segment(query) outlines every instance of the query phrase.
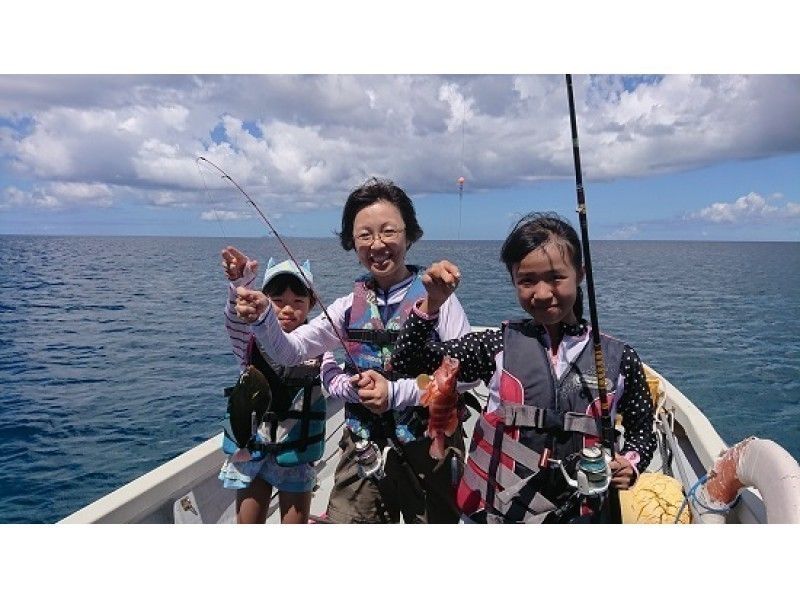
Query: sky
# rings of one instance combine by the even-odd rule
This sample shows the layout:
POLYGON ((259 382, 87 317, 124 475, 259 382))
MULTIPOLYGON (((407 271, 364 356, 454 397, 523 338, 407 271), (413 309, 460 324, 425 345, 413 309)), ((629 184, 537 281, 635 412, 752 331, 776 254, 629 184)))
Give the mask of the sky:
MULTIPOLYGON (((498 72, 456 74, 386 74, 369 64, 359 72, 345 59, 339 72, 314 73, 303 61, 266 74, 199 74, 206 61, 172 72, 159 72, 160 53, 144 54, 136 71, 123 74, 86 58, 82 47, 60 63, 50 51, 0 72, 0 234, 159 235, 236 237, 266 235, 267 228, 241 194, 197 157, 204 157, 222 167, 264 211, 278 231, 288 236, 329 236, 340 227, 340 210, 349 192, 371 175, 389 178, 410 193, 428 239, 503 239, 518 216, 533 210, 553 210, 574 218, 576 199, 565 77, 541 62, 542 75, 506 72, 501 53, 498 72), (465 177, 463 195, 459 196, 457 178, 465 177)), ((800 241, 800 74, 773 74, 768 61, 764 73, 741 75, 725 64, 717 75, 683 74, 707 65, 691 56, 668 73, 659 57, 647 63, 661 70, 627 70, 641 63, 610 60, 604 74, 573 76, 590 237, 601 239, 664 239, 800 241)), ((581 56, 560 66, 599 66, 581 56)), ((426 72, 412 60, 407 71, 388 59, 398 72, 426 72)), ((235 52, 229 72, 248 72, 249 62, 239 71, 235 52)), ((534 60, 527 66, 528 73, 540 64, 534 60)))
MULTIPOLYGON (((267 232, 238 194, 196 165, 199 155, 215 161, 242 185, 286 235, 326 236, 339 227, 340 208, 349 190, 371 174, 390 177, 412 195, 428 238, 503 238, 517 215, 533 210, 555 210, 574 217, 576 195, 563 72, 574 72, 581 153, 591 238, 800 241, 800 87, 795 8, 784 0, 730 0, 726 3, 673 0, 666 2, 571 0, 567 3, 450 0, 254 2, 250 0, 215 2, 28 0, 4 3, 0 25, 0 234, 250 236, 267 232), (455 181, 466 177, 461 203, 455 181)), ((207 546, 209 529, 67 528, 9 526, 14 541, 0 555, 19 580, 36 579, 39 591, 59 592, 89 554, 94 574, 81 582, 83 595, 102 595, 121 577, 137 595, 141 585, 230 593, 230 576, 220 575, 218 550, 186 550, 187 541, 207 546), (48 562, 50 575, 42 576, 38 554, 44 542, 58 558, 48 562), (174 575, 183 558, 191 575, 174 575), (130 577, 131 561, 148 575, 130 577)), ((724 526, 712 526, 714 548, 632 526, 607 533, 612 544, 652 542, 681 557, 681 582, 752 593, 768 586, 793 582, 792 551, 732 551, 724 526), (737 571, 737 575, 708 577, 713 569, 737 571)), ((495 591, 492 577, 431 575, 431 571, 464 570, 461 551, 437 551, 434 568, 417 568, 428 587, 469 583, 472 593, 495 591)), ((352 540, 350 530, 330 528, 314 541, 327 557, 313 560, 319 579, 341 579, 340 548, 352 540)), ((285 573, 268 579, 273 590, 308 573, 308 561, 286 550, 269 552, 272 568, 285 573)), ((673 584, 653 584, 650 567, 625 569, 626 585, 643 586, 653 596, 674 596, 673 584)), ((452 544, 448 529, 415 529, 413 540, 393 529, 392 546, 417 550, 421 537, 452 544)), ((548 546, 570 550, 587 538, 579 529, 537 530, 548 546)), ((779 525, 763 531, 736 529, 736 543, 769 540, 786 544, 779 525)), ((360 567, 360 584, 385 583, 385 567, 360 567)), ((575 573, 566 560, 549 563, 553 585, 575 573)), ((326 585, 326 596, 353 592, 347 583, 326 585)), ((385 545, 387 531, 375 528, 359 531, 385 545)), ((281 545, 306 548, 283 531, 281 545)), ((520 543, 509 528, 503 540, 520 543)))

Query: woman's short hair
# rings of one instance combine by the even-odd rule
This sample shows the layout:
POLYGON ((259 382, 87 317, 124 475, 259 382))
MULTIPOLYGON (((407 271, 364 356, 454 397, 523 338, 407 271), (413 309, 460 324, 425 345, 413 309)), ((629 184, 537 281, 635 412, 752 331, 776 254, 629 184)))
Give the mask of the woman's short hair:
POLYGON ((355 217, 359 211, 379 201, 387 201, 396 207, 403 218, 407 242, 409 246, 422 237, 423 231, 418 222, 412 201, 404 191, 389 180, 372 177, 349 194, 342 213, 341 230, 338 234, 342 247, 346 250, 354 249, 353 229, 355 217))

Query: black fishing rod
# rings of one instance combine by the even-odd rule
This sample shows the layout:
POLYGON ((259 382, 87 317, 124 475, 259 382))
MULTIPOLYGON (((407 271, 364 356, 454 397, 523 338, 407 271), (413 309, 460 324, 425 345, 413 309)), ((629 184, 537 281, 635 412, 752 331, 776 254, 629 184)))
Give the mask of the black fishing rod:
MULTIPOLYGON (((586 278, 586 283, 592 333, 598 390, 601 410, 601 443, 609 451, 612 461, 615 457, 614 426, 611 420, 610 409, 607 393, 605 367, 601 343, 600 330, 596 306, 596 302, 588 232, 587 212, 583 186, 577 126, 571 74, 566 74, 566 80, 574 160, 577 200, 578 205, 577 209, 581 232, 582 248, 586 278)), ((618 498, 618 493, 609 488, 609 496, 614 503, 611 514, 612 522, 621 522, 618 498)))
POLYGON ((346 343, 340 334, 329 314, 325 305, 318 293, 306 276, 303 270, 287 245, 259 207, 238 183, 220 167, 211 161, 201 155, 197 160, 206 162, 222 174, 222 178, 227 180, 238 189, 257 212, 282 246, 291 260, 297 268, 306 285, 320 306, 353 367, 359 375, 362 373, 349 351, 346 343))

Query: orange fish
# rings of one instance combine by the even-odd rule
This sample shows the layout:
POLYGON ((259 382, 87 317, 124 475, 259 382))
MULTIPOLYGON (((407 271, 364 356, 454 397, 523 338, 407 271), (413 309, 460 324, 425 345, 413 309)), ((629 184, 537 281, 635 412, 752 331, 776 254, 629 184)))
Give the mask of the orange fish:
POLYGON ((429 453, 432 458, 439 460, 443 459, 445 455, 445 436, 452 436, 458 425, 459 421, 457 410, 458 394, 456 390, 456 383, 459 370, 459 360, 445 355, 441 364, 434 373, 419 403, 429 409, 429 420, 427 434, 432 440, 429 453))

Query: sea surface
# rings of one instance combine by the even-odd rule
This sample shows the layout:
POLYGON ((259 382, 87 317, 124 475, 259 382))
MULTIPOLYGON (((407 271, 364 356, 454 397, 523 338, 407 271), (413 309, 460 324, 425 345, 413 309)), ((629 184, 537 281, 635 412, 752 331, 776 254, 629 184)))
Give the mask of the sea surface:
MULTIPOLYGON (((234 244, 265 264, 267 256, 285 257, 276 239, 118 237, 0 236, 0 523, 47 523, 56 521, 220 432, 225 410, 222 388, 234 383, 238 370, 224 329, 223 310, 227 283, 221 271, 219 252, 226 243, 234 244)), ((591 245, 601 329, 630 343, 644 360, 664 375, 704 412, 729 445, 751 434, 775 440, 800 460, 800 243, 649 242, 597 241, 591 245)), ((408 262, 424 265, 445 257, 459 264, 464 277, 457 293, 473 325, 492 325, 522 315, 504 266, 498 261, 500 241, 421 241, 409 251, 408 262)), ((352 279, 362 271, 352 252, 344 252, 334 239, 289 239, 291 250, 301 260, 309 257, 321 297, 327 303, 351 291, 352 279)))

